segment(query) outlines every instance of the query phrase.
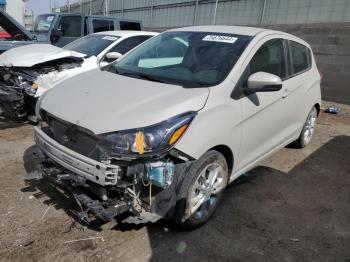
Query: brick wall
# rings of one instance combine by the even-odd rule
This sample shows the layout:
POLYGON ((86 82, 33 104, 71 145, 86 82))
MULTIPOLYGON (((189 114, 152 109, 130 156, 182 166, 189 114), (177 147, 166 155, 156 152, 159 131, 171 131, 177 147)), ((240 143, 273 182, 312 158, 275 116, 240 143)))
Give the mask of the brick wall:
POLYGON ((322 91, 323 99, 343 103, 350 104, 350 23, 332 23, 328 24, 316 24, 294 25, 265 25, 262 27, 288 32, 301 38, 308 42, 312 47, 319 70, 323 74, 322 91))

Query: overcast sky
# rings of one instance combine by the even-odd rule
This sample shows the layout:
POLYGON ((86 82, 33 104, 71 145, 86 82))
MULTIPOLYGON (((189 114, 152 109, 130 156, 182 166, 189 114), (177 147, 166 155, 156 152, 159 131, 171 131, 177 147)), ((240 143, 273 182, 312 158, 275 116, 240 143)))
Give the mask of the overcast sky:
MULTIPOLYGON (((49 12, 50 0, 29 0, 26 5, 28 10, 33 10, 35 14, 36 15, 49 12)), ((59 6, 62 5, 68 1, 66 0, 52 0, 52 4, 55 5, 59 6)), ((78 1, 76 0, 70 0, 71 3, 78 1)))

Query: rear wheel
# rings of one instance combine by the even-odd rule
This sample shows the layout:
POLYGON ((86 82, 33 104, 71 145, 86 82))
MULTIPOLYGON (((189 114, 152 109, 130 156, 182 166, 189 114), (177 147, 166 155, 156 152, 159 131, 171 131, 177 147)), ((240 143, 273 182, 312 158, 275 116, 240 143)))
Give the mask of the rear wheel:
POLYGON ((216 209, 222 198, 223 194, 228 182, 228 167, 224 156, 216 151, 209 151, 201 157, 201 158, 194 162, 185 175, 185 178, 181 186, 179 194, 178 202, 174 218, 175 221, 182 226, 188 228, 195 228, 207 222, 216 209))
POLYGON ((313 136, 315 128, 317 117, 317 110, 314 106, 313 108, 310 112, 304 125, 301 133, 298 139, 292 145, 298 148, 303 148, 307 146, 310 142, 313 136))

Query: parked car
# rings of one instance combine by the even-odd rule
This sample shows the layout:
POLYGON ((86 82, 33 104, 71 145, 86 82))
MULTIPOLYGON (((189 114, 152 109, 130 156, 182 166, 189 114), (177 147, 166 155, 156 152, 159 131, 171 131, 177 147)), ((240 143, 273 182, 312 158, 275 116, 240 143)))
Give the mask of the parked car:
POLYGON ((167 31, 155 37, 131 51, 105 71, 94 70, 66 80, 44 94, 39 101, 36 110, 41 123, 35 128, 35 139, 41 160, 41 174, 72 192, 79 204, 99 218, 107 221, 127 211, 130 215, 125 222, 136 223, 154 221, 162 217, 172 218, 184 227, 193 228, 202 225, 211 217, 222 198, 227 185, 256 166, 259 162, 290 143, 298 147, 306 147, 312 137, 321 103, 320 77, 311 48, 305 41, 286 33, 257 28, 225 26, 200 26, 167 31))
POLYGON ((11 37, 9 34, 0 27, 0 39, 7 39, 11 37))
POLYGON ((157 35, 157 33, 141 31, 108 31, 89 35, 79 39, 61 48, 48 44, 38 44, 28 45, 12 49, 0 55, 0 115, 9 119, 20 121, 26 120, 28 116, 33 116, 36 101, 44 92, 59 82, 70 77, 105 65, 117 59, 130 50, 153 36, 157 35))
POLYGON ((6 39, 0 40, 0 53, 1 53, 12 48, 35 43, 49 43, 57 46, 62 47, 75 40, 83 36, 93 33, 118 30, 134 30, 139 31, 143 30, 143 25, 141 21, 137 20, 123 19, 115 17, 97 16, 87 16, 80 14, 76 14, 52 13, 39 15, 36 20, 33 33, 28 31, 13 18, 3 10, 0 9, 0 26, 11 36, 6 39))

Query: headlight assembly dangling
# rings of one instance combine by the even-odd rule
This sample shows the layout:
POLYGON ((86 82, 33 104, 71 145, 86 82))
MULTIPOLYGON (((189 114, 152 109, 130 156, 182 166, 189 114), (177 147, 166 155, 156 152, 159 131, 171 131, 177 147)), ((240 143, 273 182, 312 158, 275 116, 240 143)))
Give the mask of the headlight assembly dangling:
POLYGON ((186 131, 197 112, 189 112, 171 118, 158 124, 142 128, 121 131, 110 133, 103 135, 103 143, 105 148, 113 154, 117 156, 124 156, 128 157, 133 156, 138 156, 163 153, 171 149, 186 131))
POLYGON ((35 110, 36 117, 37 117, 39 121, 43 120, 42 117, 42 113, 41 115, 42 111, 41 106, 42 102, 47 94, 51 91, 49 90, 47 91, 40 96, 36 103, 35 110))

